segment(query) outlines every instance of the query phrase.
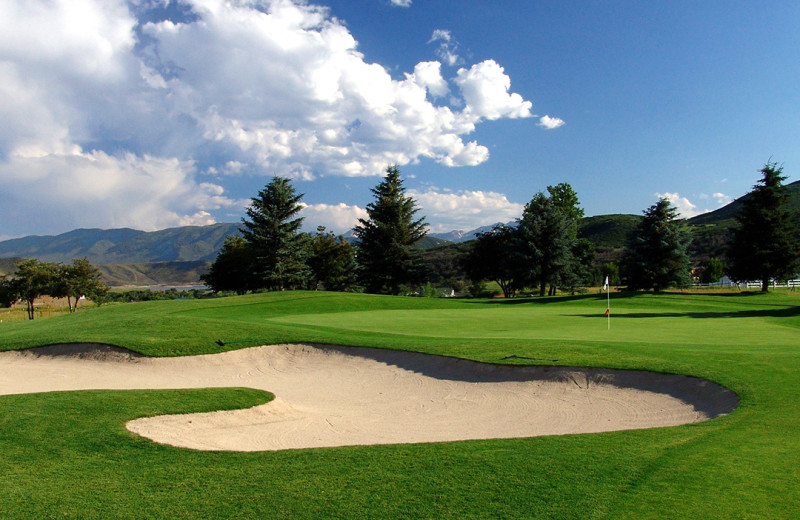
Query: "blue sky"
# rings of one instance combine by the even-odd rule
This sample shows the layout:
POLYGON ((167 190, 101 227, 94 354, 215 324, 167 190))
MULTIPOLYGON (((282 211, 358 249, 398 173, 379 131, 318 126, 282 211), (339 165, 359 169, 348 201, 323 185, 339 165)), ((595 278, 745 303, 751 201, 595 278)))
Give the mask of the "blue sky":
POLYGON ((586 214, 639 213, 665 195, 687 216, 713 210, 750 190, 766 160, 781 162, 790 182, 798 179, 800 164, 800 6, 792 2, 555 2, 378 0, 298 2, 290 0, 180 0, 6 0, 0 7, 0 205, 5 211, 0 238, 37 234, 55 234, 81 227, 157 229, 182 225, 238 221, 248 200, 275 175, 290 176, 304 197, 307 230, 320 225, 344 233, 363 212, 386 164, 396 163, 433 231, 471 228, 519 217, 524 204, 549 185, 567 181, 576 189, 586 214))

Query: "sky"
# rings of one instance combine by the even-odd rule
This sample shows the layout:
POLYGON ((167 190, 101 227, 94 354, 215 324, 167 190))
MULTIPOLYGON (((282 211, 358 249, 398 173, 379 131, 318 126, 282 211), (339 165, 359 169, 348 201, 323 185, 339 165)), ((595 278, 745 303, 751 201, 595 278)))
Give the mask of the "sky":
POLYGON ((78 228, 131 228, 145 230, 240 221, 250 200, 275 176, 289 177, 304 202, 304 228, 310 232, 320 226, 344 234, 363 217, 387 165, 398 165, 408 195, 414 198, 432 232, 470 229, 521 217, 524 205, 547 186, 565 182, 573 187, 587 216, 617 213, 638 214, 667 196, 686 218, 715 209, 750 191, 766 161, 778 162, 791 182, 800 177, 800 2, 700 1, 317 0, 5 0, 0 3, 0 209, 0 239, 31 235, 54 235, 78 228))

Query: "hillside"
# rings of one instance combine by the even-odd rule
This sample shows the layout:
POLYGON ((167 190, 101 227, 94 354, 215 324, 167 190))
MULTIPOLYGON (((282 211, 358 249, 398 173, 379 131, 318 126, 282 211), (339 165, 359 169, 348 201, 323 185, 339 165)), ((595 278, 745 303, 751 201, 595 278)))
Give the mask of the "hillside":
POLYGON ((22 259, 13 257, 11 258, 0 258, 0 276, 4 275, 9 274, 15 271, 15 267, 17 263, 22 259))
POLYGON ((138 286, 181 285, 200 285, 200 276, 208 272, 211 262, 207 260, 179 262, 164 262, 129 264, 102 264, 97 266, 104 281, 112 286, 138 286))
POLYGON ((222 223, 208 226, 190 226, 174 228, 151 232, 140 231, 126 228, 106 230, 94 229, 79 229, 55 236, 32 236, 0 242, 0 257, 34 257, 44 261, 69 262, 73 259, 86 257, 92 264, 126 264, 160 262, 213 260, 222 246, 225 236, 238 233, 238 224, 222 223))
MULTIPOLYGON (((692 230, 693 239, 690 249, 691 256, 701 260, 713 257, 724 257, 732 236, 732 229, 735 224, 735 218, 741 210, 743 202, 750 196, 748 194, 719 209, 690 218, 687 222, 692 230)), ((786 185, 789 196, 788 207, 793 214, 796 222, 800 227, 800 180, 786 185)))
MULTIPOLYGON (((715 226, 728 228, 734 224, 736 216, 741 209, 743 201, 749 197, 749 193, 737 199, 725 206, 716 210, 693 217, 688 219, 688 223, 693 226, 715 226)), ((800 221, 800 181, 796 181, 786 185, 789 196, 788 207, 798 221, 800 221)))
POLYGON ((594 244, 596 248, 620 248, 624 246, 628 236, 636 227, 642 219, 641 216, 625 214, 614 214, 612 215, 603 215, 583 218, 579 226, 578 237, 589 240, 594 244))

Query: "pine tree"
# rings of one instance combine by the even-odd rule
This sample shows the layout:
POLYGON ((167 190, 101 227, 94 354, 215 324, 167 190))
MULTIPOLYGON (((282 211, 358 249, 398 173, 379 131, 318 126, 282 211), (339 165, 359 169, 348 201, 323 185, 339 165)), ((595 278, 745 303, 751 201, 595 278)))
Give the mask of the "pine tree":
POLYGON ((628 287, 632 289, 652 289, 657 292, 668 287, 688 287, 691 283, 691 265, 687 250, 691 237, 684 220, 678 218, 677 209, 671 205, 668 199, 663 198, 644 212, 644 218, 637 227, 628 243, 623 261, 628 287))
POLYGON ((289 179, 275 176, 272 181, 259 192, 257 197, 251 199, 251 205, 246 211, 249 220, 242 218, 244 227, 239 230, 252 249, 255 257, 254 270, 257 288, 272 290, 291 289, 303 285, 307 277, 306 250, 304 246, 307 236, 299 232, 303 218, 294 218, 302 209, 300 202, 303 194, 297 194, 289 179))
POLYGON ((774 278, 788 278, 792 276, 800 261, 800 245, 798 245, 798 230, 787 207, 788 197, 787 187, 782 182, 787 178, 781 174, 783 169, 773 162, 768 162, 761 170, 762 177, 749 195, 742 199, 742 210, 736 218, 738 224, 734 231, 733 239, 728 255, 731 261, 730 275, 736 281, 761 280, 761 290, 767 293, 770 280, 774 278))
POLYGON ((406 195, 398 168, 394 165, 386 168, 386 175, 381 183, 371 190, 376 200, 366 206, 368 219, 359 219, 359 225, 353 230, 357 240, 358 262, 360 266, 360 277, 366 291, 372 293, 399 294, 403 288, 423 282, 424 276, 420 255, 411 247, 427 234, 427 225, 422 218, 414 221, 414 217, 419 210, 414 200, 406 195))

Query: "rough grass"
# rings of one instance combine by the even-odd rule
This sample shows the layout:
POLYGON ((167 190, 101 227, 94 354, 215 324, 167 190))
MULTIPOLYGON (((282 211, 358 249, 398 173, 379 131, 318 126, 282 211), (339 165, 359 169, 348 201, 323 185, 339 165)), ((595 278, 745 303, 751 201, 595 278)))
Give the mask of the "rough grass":
POLYGON ((211 352, 266 343, 304 341, 408 349, 489 361, 637 368, 702 376, 726 385, 740 395, 740 408, 732 415, 709 422, 680 427, 586 435, 391 446, 356 447, 245 454, 197 452, 157 445, 126 432, 123 422, 142 415, 249 406, 271 398, 262 392, 240 389, 175 391, 74 392, 1 397, 0 404, 0 517, 31 518, 561 518, 800 518, 800 414, 796 412, 800 396, 800 294, 728 294, 613 295, 611 331, 606 330, 605 295, 507 301, 458 301, 297 292, 210 300, 137 303, 82 310, 75 315, 1 325, 0 349, 79 341, 112 343, 150 355, 180 355, 211 352))

